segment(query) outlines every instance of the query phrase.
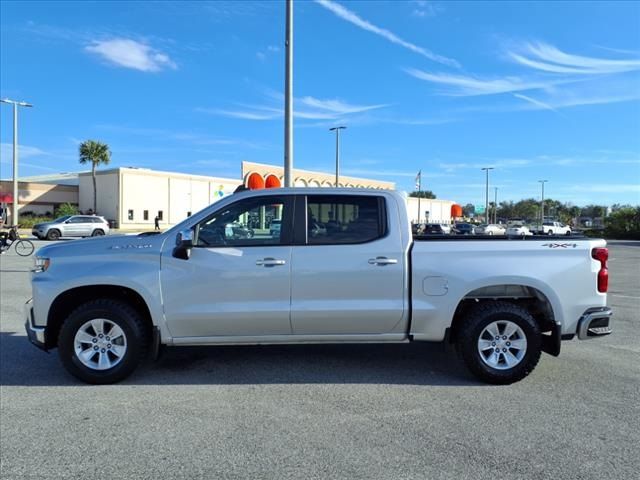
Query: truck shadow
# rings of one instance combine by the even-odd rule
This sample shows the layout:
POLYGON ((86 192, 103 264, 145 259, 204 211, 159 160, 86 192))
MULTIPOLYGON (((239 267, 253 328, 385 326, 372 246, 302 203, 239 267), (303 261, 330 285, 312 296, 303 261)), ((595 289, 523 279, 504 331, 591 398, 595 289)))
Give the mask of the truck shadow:
MULTIPOLYGON (((440 344, 415 344, 306 345, 262 346, 177 347, 166 348, 158 361, 144 364, 120 385, 233 385, 256 384, 374 384, 472 386, 485 385, 472 378, 455 354, 440 344)), ((2 332, 0 338, 0 386, 80 386, 84 385, 65 372, 55 350, 48 354, 33 347, 24 335, 2 332)))

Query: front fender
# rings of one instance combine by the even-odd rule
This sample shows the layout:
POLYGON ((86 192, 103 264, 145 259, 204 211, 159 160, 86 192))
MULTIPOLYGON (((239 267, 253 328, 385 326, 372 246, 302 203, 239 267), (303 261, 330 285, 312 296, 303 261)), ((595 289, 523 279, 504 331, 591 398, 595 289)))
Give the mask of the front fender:
POLYGON ((33 274, 32 282, 34 309, 34 322, 36 326, 46 326, 48 313, 55 299, 65 292, 80 287, 99 285, 107 285, 128 288, 139 294, 147 305, 154 325, 163 328, 163 317, 162 300, 159 285, 159 269, 160 261, 158 252, 146 252, 129 255, 124 258, 116 258, 112 255, 91 256, 90 262, 81 256, 70 256, 63 259, 52 258, 50 267, 46 272, 33 274))

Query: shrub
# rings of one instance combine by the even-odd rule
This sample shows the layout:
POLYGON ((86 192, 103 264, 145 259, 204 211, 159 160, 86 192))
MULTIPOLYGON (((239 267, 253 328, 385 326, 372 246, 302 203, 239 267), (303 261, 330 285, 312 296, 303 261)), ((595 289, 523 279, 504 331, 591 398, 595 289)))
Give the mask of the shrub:
POLYGON ((625 207, 615 211, 606 218, 605 235, 608 238, 640 240, 640 206, 635 207, 625 207))
POLYGON ((53 219, 51 217, 41 216, 23 216, 25 215, 19 217, 19 224, 21 228, 32 228, 35 224, 49 222, 53 219))
POLYGON ((69 203, 66 203, 62 204, 56 209, 55 214, 55 218, 68 215, 75 215, 79 214, 79 210, 77 206, 69 203))

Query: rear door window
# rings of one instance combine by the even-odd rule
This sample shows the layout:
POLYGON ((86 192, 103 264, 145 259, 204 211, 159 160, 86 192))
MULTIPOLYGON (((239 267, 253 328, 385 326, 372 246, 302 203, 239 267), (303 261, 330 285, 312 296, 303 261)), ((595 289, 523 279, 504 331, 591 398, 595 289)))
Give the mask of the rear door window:
POLYGON ((354 195, 308 195, 307 200, 307 213, 306 222, 307 244, 311 245, 350 244, 366 243, 382 237, 386 234, 386 225, 384 205, 384 199, 380 197, 367 195, 358 196, 354 195))

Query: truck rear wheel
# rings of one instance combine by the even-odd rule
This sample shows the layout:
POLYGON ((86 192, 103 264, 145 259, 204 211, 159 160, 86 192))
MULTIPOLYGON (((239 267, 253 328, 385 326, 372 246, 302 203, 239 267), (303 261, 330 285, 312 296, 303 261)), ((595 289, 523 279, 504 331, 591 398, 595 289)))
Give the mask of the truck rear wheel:
POLYGON ((459 351, 466 365, 475 376, 486 382, 494 384, 510 384, 521 380, 535 369, 541 354, 541 331, 535 320, 525 308, 506 302, 493 301, 480 304, 470 312, 463 322, 458 338, 459 351))
POLYGON ((106 384, 118 382, 129 376, 136 368, 145 354, 148 341, 143 320, 139 313, 127 303, 111 299, 98 299, 84 303, 71 313, 61 327, 58 342, 59 354, 62 362, 67 371, 77 378, 87 383, 96 384, 106 384))

